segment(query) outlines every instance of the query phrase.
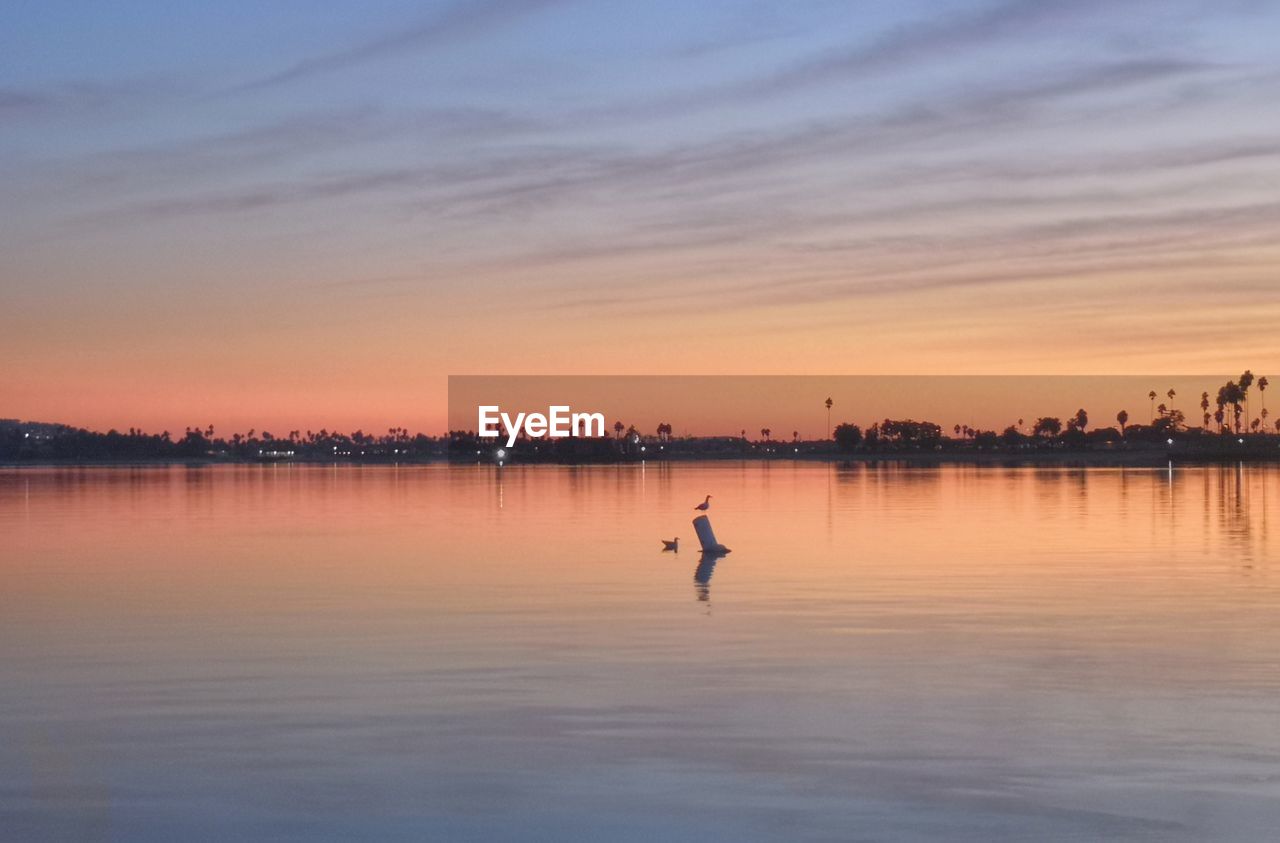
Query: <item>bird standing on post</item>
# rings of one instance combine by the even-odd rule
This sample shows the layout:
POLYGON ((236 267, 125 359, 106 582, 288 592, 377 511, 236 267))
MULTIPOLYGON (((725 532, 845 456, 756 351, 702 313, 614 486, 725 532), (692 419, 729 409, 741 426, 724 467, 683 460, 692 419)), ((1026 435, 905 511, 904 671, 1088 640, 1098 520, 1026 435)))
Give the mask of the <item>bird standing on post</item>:
POLYGON ((694 507, 695 510, 703 511, 707 511, 710 507, 710 503, 711 495, 707 495, 704 501, 700 504, 694 507))

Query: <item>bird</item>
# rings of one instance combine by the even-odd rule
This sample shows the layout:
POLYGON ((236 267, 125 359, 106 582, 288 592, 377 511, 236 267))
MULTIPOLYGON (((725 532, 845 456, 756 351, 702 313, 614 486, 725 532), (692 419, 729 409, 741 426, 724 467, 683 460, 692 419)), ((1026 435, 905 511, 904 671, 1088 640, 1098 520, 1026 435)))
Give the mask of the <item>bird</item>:
POLYGON ((701 511, 707 511, 710 507, 710 503, 711 495, 707 495, 705 499, 702 503, 695 506, 693 509, 701 511))
POLYGON ((661 540, 663 545, 663 551, 673 551, 678 552, 678 546, 679 538, 677 537, 669 541, 665 539, 661 540))

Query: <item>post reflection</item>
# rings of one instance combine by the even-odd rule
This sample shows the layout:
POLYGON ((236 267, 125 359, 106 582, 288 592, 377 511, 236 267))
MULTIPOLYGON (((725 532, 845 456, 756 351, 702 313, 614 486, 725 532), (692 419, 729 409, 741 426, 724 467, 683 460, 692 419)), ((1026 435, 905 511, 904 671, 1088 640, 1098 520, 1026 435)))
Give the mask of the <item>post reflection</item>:
POLYGON ((703 553, 700 555, 699 562, 695 570, 693 578, 694 582, 696 599, 702 602, 708 602, 710 597, 710 584, 717 562, 724 554, 703 553))

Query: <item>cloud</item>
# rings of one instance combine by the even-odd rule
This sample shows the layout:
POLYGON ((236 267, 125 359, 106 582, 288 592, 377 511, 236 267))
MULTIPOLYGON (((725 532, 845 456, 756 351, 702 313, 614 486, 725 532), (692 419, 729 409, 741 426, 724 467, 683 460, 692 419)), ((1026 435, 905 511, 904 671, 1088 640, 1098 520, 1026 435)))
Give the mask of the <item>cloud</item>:
POLYGON ((34 92, 9 89, 0 89, 0 114, 9 117, 37 112, 48 106, 51 99, 46 95, 34 92))
POLYGON ((43 87, 24 89, 0 89, 0 114, 8 119, 25 118, 30 119, 98 114, 113 108, 133 108, 174 99, 189 92, 185 83, 175 77, 152 76, 107 82, 81 80, 49 84, 43 87))
POLYGON ((774 132, 722 136, 706 142, 683 144, 652 152, 604 151, 584 152, 526 167, 507 166, 516 181, 495 179, 448 200, 456 207, 471 206, 478 208, 515 201, 566 202, 596 191, 631 192, 632 197, 653 196, 664 190, 681 191, 665 199, 707 197, 711 186, 741 185, 753 177, 770 179, 788 167, 883 153, 897 154, 914 145, 927 144, 942 138, 952 141, 962 134, 986 135, 1028 122, 1040 108, 1084 94, 1101 91, 1114 92, 1149 83, 1188 78, 1217 71, 1216 65, 1178 59, 1140 59, 1043 74, 1041 78, 994 90, 963 96, 942 95, 936 100, 900 106, 882 114, 815 122, 774 132))
POLYGON ((370 62, 475 35, 507 25, 514 19, 556 5, 564 0, 476 0, 472 2, 459 2, 434 19, 343 49, 301 60, 286 68, 235 87, 231 92, 249 92, 286 84, 310 77, 342 70, 370 62))
MULTIPOLYGON (((502 111, 476 108, 448 108, 390 112, 380 107, 363 105, 311 111, 245 128, 99 152, 72 162, 41 162, 62 180, 73 185, 140 187, 174 182, 249 175, 253 169, 297 163, 311 156, 407 137, 440 142, 463 142, 477 138, 494 139, 534 129, 537 122, 502 111)), ((52 174, 41 174, 42 183, 49 184, 52 174)))
MULTIPOLYGON (((913 146, 973 134, 980 136, 1027 123, 1042 107, 1092 91, 1121 91, 1128 87, 1212 72, 1215 66, 1177 59, 1141 59, 1051 73, 1005 88, 958 97, 941 94, 937 100, 910 104, 880 114, 813 123, 772 132, 732 135, 650 151, 636 151, 620 145, 589 147, 574 143, 492 151, 474 149, 458 160, 313 176, 292 181, 124 204, 99 215, 106 224, 144 217, 240 212, 314 200, 336 199, 374 191, 397 193, 418 213, 443 214, 453 218, 500 217, 579 202, 603 193, 628 196, 627 211, 654 204, 681 207, 676 221, 698 214, 701 201, 727 191, 752 190, 779 179, 789 168, 880 154, 896 155, 913 146)), ((269 127, 193 141, 151 161, 153 166, 206 164, 222 155, 247 156, 287 152, 302 137, 318 143, 355 141, 369 137, 368 119, 337 112, 281 122, 269 127)), ((499 115, 454 115, 460 124, 494 125, 509 119, 499 115)), ((403 123, 387 132, 412 131, 403 123)))
MULTIPOLYGON (((1004 41, 1013 41, 1048 27, 1099 11, 1113 12, 1125 3, 1120 0, 1006 0, 1001 3, 940 18, 935 17, 900 26, 869 42, 833 49, 750 78, 617 106, 607 106, 587 112, 587 116, 622 118, 652 118, 677 115, 712 107, 746 104, 836 82, 856 80, 888 70, 898 71, 912 64, 950 58, 950 54, 1004 41)), ((1128 5, 1141 5, 1143 0, 1129 0, 1128 5)))

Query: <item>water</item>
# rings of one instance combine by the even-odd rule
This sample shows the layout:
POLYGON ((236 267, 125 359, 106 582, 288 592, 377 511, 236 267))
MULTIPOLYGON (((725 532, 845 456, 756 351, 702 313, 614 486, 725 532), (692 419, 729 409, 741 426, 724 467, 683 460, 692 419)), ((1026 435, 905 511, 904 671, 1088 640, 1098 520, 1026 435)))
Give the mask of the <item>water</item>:
POLYGON ((490 840, 1272 839, 1280 819, 1280 590, 1269 511, 1280 499, 1280 470, 1268 468, 1114 469, 884 468, 754 463, 573 468, 323 467, 0 469, 0 837, 7 840, 443 839, 490 840), (710 492, 717 536, 735 551, 711 567, 696 555, 690 507, 710 492), (659 539, 680 535, 682 552, 662 554, 659 539))

